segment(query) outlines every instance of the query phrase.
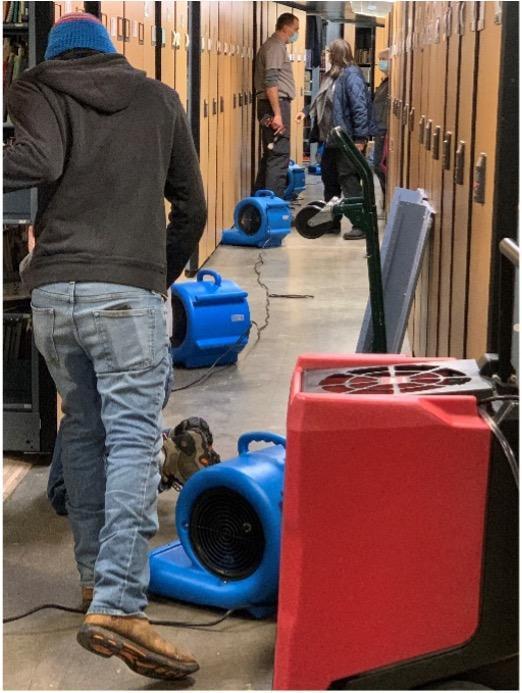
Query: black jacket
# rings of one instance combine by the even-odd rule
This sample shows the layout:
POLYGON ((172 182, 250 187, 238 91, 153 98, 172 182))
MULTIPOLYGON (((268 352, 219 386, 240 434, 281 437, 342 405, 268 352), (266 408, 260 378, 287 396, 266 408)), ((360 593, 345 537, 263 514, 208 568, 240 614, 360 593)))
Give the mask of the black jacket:
POLYGON ((388 129, 389 105, 389 79, 386 77, 377 88, 375 91, 373 100, 372 113, 371 134, 374 136, 381 136, 385 135, 388 129))
POLYGON ((39 186, 39 202, 35 228, 37 243, 31 263, 24 275, 24 283, 31 289, 48 283, 68 281, 112 282, 163 292, 179 276, 202 234, 206 218, 205 198, 198 162, 186 116, 175 91, 135 69, 120 54, 98 54, 73 60, 54 60, 42 63, 24 73, 14 84, 8 96, 8 109, 15 127, 15 143, 4 149, 4 191, 39 186), (170 223, 166 229, 164 196, 171 202, 170 223))

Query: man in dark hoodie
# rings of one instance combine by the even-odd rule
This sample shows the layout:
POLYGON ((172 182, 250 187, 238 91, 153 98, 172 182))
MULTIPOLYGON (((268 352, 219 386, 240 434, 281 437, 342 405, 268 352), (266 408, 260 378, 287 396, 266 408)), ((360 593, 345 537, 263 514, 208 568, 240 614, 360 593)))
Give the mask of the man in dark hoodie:
POLYGON ((144 614, 148 581, 148 543, 158 527, 156 507, 161 444, 160 413, 170 363, 163 302, 169 286, 179 276, 203 232, 206 216, 203 186, 188 123, 176 92, 131 67, 122 55, 117 54, 103 25, 93 15, 78 13, 61 17, 50 33, 45 62, 24 73, 8 94, 8 109, 15 128, 15 143, 4 149, 4 191, 39 187, 39 204, 35 227, 37 244, 23 280, 31 292, 35 343, 45 359, 63 401, 62 456, 75 554, 84 597, 94 588, 93 598, 77 639, 82 646, 105 657, 115 654, 136 672, 155 678, 179 679, 199 669, 195 659, 154 632, 144 614), (164 195, 173 207, 165 230, 164 195))

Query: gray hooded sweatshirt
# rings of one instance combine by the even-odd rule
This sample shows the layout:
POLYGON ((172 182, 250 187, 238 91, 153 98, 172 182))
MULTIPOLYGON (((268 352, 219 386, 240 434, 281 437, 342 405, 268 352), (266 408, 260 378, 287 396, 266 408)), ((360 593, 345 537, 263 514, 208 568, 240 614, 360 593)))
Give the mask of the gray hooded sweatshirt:
POLYGON ((135 69, 120 54, 98 54, 73 60, 54 60, 42 63, 24 73, 13 85, 8 96, 8 109, 15 128, 15 143, 4 148, 4 192, 38 186, 39 192, 35 232, 37 243, 31 262, 24 275, 24 282, 29 289, 55 282, 109 282, 139 287, 163 293, 180 274, 202 235, 206 219, 205 197, 198 162, 186 116, 175 91, 135 69), (172 205, 167 228, 165 220, 164 196, 172 205))

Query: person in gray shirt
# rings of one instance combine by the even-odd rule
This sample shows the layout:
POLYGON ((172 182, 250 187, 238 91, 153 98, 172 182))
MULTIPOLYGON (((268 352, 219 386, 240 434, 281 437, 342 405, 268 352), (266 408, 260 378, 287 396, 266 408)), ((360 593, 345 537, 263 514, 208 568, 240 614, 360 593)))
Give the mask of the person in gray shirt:
MULTIPOLYGON (((295 85, 291 63, 285 46, 298 40, 299 20, 294 14, 284 13, 277 20, 275 33, 265 41, 257 53, 255 64, 254 84, 257 100, 257 116, 261 126, 263 152, 253 191, 269 189, 282 199, 287 183, 287 173, 290 156, 291 102, 295 97, 295 85)), ((304 119, 305 114, 299 111, 296 118, 297 123, 304 119)))

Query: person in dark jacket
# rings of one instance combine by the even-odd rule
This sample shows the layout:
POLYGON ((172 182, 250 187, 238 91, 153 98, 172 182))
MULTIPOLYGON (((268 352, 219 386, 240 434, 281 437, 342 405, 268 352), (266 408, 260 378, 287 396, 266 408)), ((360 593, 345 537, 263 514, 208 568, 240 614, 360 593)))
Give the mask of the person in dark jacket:
POLYGON ((374 142, 373 165, 374 170, 380 182, 383 193, 385 193, 385 174, 381 165, 383 158, 385 138, 388 130, 389 108, 389 82, 388 78, 389 66, 389 49, 385 49, 379 53, 379 68, 384 75, 382 82, 375 91, 373 99, 371 126, 371 132, 374 142))
POLYGON ((158 526, 156 506, 162 441, 160 412, 170 367, 164 305, 167 289, 180 274, 202 235, 206 217, 204 190, 188 122, 176 91, 136 70, 116 51, 104 26, 92 14, 76 13, 60 18, 50 33, 44 62, 22 74, 8 94, 8 109, 15 128, 15 142, 4 149, 4 184, 6 192, 38 186, 39 204, 35 224, 36 246, 23 278, 31 293, 34 339, 48 366, 62 400, 61 456, 68 499, 67 509, 74 537, 74 550, 84 597, 94 589, 90 609, 77 635, 80 645, 104 657, 116 655, 137 672, 153 678, 179 679, 198 670, 196 659, 153 631, 144 614, 148 584, 148 545, 158 526), (172 203, 168 227, 165 223, 164 196, 172 203))
MULTIPOLYGON (((338 66, 340 73, 336 80, 333 95, 332 127, 340 126, 355 143, 362 153, 365 149, 369 136, 371 104, 369 90, 361 70, 354 62, 351 47, 345 40, 337 39, 330 48, 330 61, 338 66)), ((341 194, 348 197, 361 196, 361 182, 349 161, 345 159, 340 149, 327 142, 321 162, 323 182, 325 187, 325 201, 341 194)), ((353 228, 342 236, 347 240, 364 238, 361 229, 353 228)))

